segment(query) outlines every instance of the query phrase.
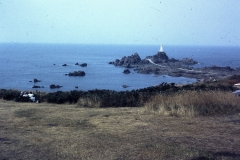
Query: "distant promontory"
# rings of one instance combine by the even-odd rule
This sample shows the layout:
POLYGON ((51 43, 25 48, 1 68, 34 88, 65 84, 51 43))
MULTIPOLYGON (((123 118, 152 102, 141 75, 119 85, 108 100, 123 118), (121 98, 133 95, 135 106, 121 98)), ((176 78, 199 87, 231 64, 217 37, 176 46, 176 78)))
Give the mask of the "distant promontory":
POLYGON ((236 68, 236 69, 228 67, 229 66, 224 67, 216 66, 199 68, 195 68, 192 66, 198 63, 198 62, 190 58, 184 58, 180 60, 173 58, 169 58, 167 54, 164 52, 159 50, 155 55, 151 56, 150 56, 145 57, 147 58, 141 59, 137 52, 133 54, 130 56, 125 56, 120 59, 117 59, 114 61, 108 63, 117 66, 121 66, 127 68, 134 68, 134 69, 137 73, 150 74, 163 75, 167 75, 175 77, 180 77, 195 78, 200 81, 214 81, 220 78, 225 78, 232 75, 239 74, 240 68, 236 68))

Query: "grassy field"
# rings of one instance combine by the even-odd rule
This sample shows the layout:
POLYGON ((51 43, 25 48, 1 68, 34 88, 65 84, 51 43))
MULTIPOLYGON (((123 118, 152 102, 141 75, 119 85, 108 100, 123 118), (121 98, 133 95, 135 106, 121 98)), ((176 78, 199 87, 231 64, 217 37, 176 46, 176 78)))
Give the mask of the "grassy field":
POLYGON ((145 107, 150 111, 157 114, 162 115, 193 117, 194 116, 213 116, 227 114, 232 114, 240 112, 240 98, 228 91, 221 91, 217 90, 211 91, 204 91, 198 90, 200 91, 182 91, 173 93, 169 95, 160 94, 153 97, 149 102, 145 103, 145 107))
POLYGON ((133 160, 146 159, 190 159, 194 160, 207 159, 218 159, 222 160, 231 159, 240 159, 240 113, 223 114, 215 116, 193 116, 194 114, 179 116, 182 114, 161 114, 159 105, 154 109, 156 99, 144 107, 132 108, 83 108, 77 104, 73 105, 65 104, 60 105, 44 103, 19 103, 11 101, 0 100, 0 160, 15 159, 93 159, 116 160, 129 159, 133 160))

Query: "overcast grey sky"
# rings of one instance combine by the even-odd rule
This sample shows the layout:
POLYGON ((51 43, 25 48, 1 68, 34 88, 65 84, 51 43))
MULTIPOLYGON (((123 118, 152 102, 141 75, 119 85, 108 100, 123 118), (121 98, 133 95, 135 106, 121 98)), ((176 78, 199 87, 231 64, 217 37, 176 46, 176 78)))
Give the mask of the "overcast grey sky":
POLYGON ((0 0, 0 42, 16 42, 24 43, 28 42, 35 43, 73 43, 116 44, 158 44, 162 43, 168 45, 236 45, 240 46, 240 0, 146 0, 0 0))

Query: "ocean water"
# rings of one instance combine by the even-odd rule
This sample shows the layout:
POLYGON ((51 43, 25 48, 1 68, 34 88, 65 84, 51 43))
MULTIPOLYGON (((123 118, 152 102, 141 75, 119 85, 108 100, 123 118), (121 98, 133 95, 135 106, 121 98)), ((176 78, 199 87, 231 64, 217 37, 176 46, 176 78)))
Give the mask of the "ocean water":
MULTIPOLYGON (((196 79, 181 77, 172 77, 164 75, 142 74, 135 73, 132 69, 130 74, 122 74, 124 68, 108 64, 108 62, 120 59, 124 56, 128 56, 137 52, 142 59, 147 56, 156 54, 159 49, 159 45, 110 45, 56 44, 23 44, 7 43, 3 44, 0 44, 0 89, 15 89, 28 91, 31 90, 37 90, 32 88, 33 85, 43 86, 45 88, 38 88, 37 91, 43 91, 52 92, 60 90, 65 91, 75 90, 77 85, 79 90, 106 89, 120 91, 137 89, 157 85, 163 82, 171 82, 185 84, 195 82, 196 79), (66 73, 81 70, 87 74, 83 77, 70 77, 65 75, 66 73), (59 85, 64 87, 58 89, 49 89, 51 84, 59 85), (75 63, 88 63, 87 67, 76 66, 75 63), (37 83, 30 82, 35 78, 42 81, 37 83), (130 86, 127 88, 123 88, 122 85, 130 86), (66 64, 69 66, 63 67, 62 65, 66 64)), ((187 58, 192 58, 200 63, 193 67, 200 67, 216 65, 221 66, 229 66, 235 68, 240 67, 240 47, 226 47, 175 46, 166 46, 168 45, 162 47, 169 57, 178 59, 187 58)))

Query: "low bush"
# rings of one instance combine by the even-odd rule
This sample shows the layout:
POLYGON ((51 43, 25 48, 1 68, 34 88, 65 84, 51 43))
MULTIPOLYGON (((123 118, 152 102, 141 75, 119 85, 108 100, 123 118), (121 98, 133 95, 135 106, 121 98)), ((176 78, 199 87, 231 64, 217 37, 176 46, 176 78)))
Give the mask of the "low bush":
POLYGON ((20 92, 16 90, 9 90, 1 89, 0 92, 0 97, 4 99, 5 100, 13 100, 20 95, 20 92))
POLYGON ((60 104, 68 102, 69 92, 56 91, 58 92, 50 93, 46 94, 44 97, 45 100, 49 103, 55 103, 60 104))

